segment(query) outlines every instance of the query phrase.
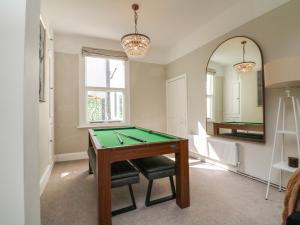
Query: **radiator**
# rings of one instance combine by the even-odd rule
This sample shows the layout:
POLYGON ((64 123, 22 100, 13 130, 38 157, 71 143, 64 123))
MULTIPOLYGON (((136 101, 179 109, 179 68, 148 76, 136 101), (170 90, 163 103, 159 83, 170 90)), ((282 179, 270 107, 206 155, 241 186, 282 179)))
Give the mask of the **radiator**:
POLYGON ((189 135, 189 149, 193 152, 200 155, 213 160, 218 161, 222 163, 231 165, 236 166, 238 166, 239 159, 238 158, 238 144, 235 142, 225 140, 217 138, 204 136, 194 135, 189 135))

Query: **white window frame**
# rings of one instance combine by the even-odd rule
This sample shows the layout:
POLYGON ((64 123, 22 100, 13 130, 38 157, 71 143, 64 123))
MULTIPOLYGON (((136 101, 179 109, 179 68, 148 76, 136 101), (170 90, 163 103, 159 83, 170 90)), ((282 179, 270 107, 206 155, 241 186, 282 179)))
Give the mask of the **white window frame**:
MULTIPOLYGON (((206 117, 207 121, 210 122, 214 121, 214 100, 215 102, 214 95, 215 97, 214 93, 215 89, 214 91, 215 86, 214 88, 215 83, 215 79, 213 74, 208 72, 207 75, 208 77, 208 75, 212 76, 212 82, 213 88, 212 86, 213 91, 212 94, 207 94, 208 91, 206 87, 206 103, 209 97, 211 100, 210 109, 212 116, 211 114, 211 118, 207 117, 207 114, 206 117)), ((208 109, 207 110, 208 112, 208 109)))
MULTIPOLYGON (((124 60, 125 70, 125 90, 122 88, 104 88, 90 87, 86 87, 85 61, 85 57, 89 56, 84 56, 80 54, 79 57, 79 114, 79 123, 78 128, 85 128, 102 127, 125 126, 130 126, 130 88, 129 61, 124 60), (119 91, 123 92, 124 96, 124 121, 116 121, 94 122, 88 122, 87 119, 87 90, 102 91, 108 91, 106 90, 115 91, 119 91)), ((108 58, 110 57, 102 57, 104 58, 108 58)))

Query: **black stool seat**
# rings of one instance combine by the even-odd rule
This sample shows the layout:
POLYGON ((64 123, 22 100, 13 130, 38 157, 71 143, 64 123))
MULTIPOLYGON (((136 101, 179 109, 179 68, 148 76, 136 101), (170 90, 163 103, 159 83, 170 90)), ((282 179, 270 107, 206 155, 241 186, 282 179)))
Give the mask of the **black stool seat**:
POLYGON ((141 172, 146 172, 144 173, 149 174, 164 170, 173 170, 173 176, 175 173, 175 163, 170 159, 164 156, 156 156, 152 157, 139 159, 135 159, 131 160, 135 164, 141 169, 141 172))
POLYGON ((136 169, 130 164, 126 161, 122 161, 118 162, 112 163, 111 168, 111 174, 112 180, 124 178, 132 176, 137 176, 139 173, 140 172, 136 169))
POLYGON ((300 225, 300 211, 297 211, 293 213, 287 218, 287 225, 300 225))
MULTIPOLYGON (((134 167, 127 161, 119 161, 121 162, 116 162, 111 164, 111 187, 114 188, 128 185, 131 198, 132 202, 132 205, 127 207, 112 211, 112 216, 116 215, 130 211, 136 209, 136 205, 133 193, 132 187, 131 185, 139 182, 139 171, 134 167)), ((89 171, 90 175, 92 173, 96 174, 96 155, 92 147, 91 149, 91 146, 88 150, 89 160, 89 171)))
POLYGON ((139 171, 135 168, 128 162, 126 161, 122 161, 118 162, 112 163, 111 168, 111 177, 112 179, 111 184, 112 188, 118 187, 130 184, 138 183, 139 181, 139 171))
POLYGON ((176 173, 175 168, 175 162, 168 158, 164 156, 153 156, 155 157, 150 157, 138 159, 131 160, 131 161, 140 171, 149 181, 145 204, 147 206, 153 205, 159 203, 173 199, 176 197, 176 193, 175 188, 173 177, 176 173), (172 193, 172 194, 173 195, 150 201, 150 199, 153 182, 154 179, 166 178, 164 177, 169 177, 172 193))

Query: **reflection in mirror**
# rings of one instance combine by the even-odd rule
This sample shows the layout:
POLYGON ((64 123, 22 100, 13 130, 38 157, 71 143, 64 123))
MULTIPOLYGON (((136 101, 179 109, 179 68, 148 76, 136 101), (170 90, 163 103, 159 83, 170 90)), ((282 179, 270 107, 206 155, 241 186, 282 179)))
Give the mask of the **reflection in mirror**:
POLYGON ((262 57, 260 49, 255 42, 248 38, 244 37, 234 37, 222 43, 214 52, 210 58, 207 67, 206 97, 207 101, 207 133, 210 135, 242 139, 252 141, 264 142, 265 138, 264 127, 264 78, 262 66, 262 57))

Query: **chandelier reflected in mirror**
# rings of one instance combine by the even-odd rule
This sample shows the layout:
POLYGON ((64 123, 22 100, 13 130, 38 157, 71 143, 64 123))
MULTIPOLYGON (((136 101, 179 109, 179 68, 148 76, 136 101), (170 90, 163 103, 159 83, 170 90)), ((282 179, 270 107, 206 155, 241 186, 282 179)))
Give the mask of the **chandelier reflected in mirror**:
POLYGON ((246 41, 242 41, 241 43, 243 46, 243 61, 239 63, 233 65, 234 68, 237 72, 242 73, 251 72, 254 68, 256 64, 255 62, 251 61, 245 61, 245 46, 247 42, 246 41))
POLYGON ((146 53, 149 48, 150 44, 150 38, 146 35, 138 33, 137 26, 138 17, 137 10, 139 9, 139 5, 138 4, 134 4, 133 3, 132 8, 134 10, 134 14, 135 32, 133 33, 127 34, 122 37, 121 40, 121 44, 126 53, 128 57, 137 58, 145 56, 146 53))

